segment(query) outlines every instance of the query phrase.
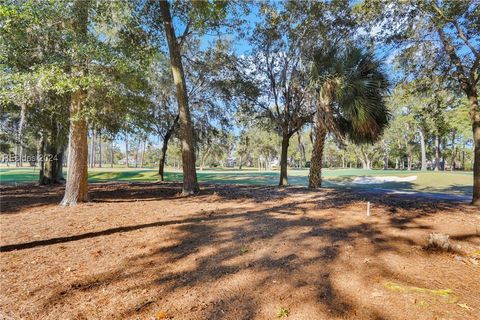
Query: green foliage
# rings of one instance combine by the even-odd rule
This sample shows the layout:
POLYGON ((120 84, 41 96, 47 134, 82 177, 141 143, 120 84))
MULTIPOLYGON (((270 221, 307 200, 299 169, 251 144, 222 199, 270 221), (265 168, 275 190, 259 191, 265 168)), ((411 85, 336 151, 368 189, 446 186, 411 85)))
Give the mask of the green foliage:
POLYGON ((216 26, 223 20, 227 17, 227 7, 230 3, 227 1, 194 1, 190 3, 193 9, 194 10, 190 10, 190 17, 193 21, 194 28, 204 31, 206 31, 208 27, 216 26))
POLYGON ((288 317, 289 313, 289 310, 288 309, 284 307, 280 307, 277 311, 277 318, 281 318, 288 317))
POLYGON ((241 255, 246 254, 249 250, 249 248, 247 247, 241 247, 240 249, 240 253, 241 255))
MULTIPOLYGON (((26 142, 30 149, 35 149, 39 132, 51 137, 52 130, 58 133, 58 145, 66 144, 68 127, 70 94, 81 89, 87 91, 87 98, 81 114, 76 116, 86 118, 91 126, 103 128, 112 133, 116 132, 122 127, 126 117, 132 108, 137 108, 150 103, 146 97, 150 88, 145 76, 154 50, 150 45, 146 32, 142 28, 133 4, 121 1, 103 1, 89 7, 88 35, 86 39, 78 39, 74 37, 72 21, 73 9, 68 1, 58 0, 37 1, 33 0, 5 1, 0 6, 0 18, 2 25, 0 32, 0 106, 8 106, 11 117, 21 109, 26 108, 25 130, 26 142), (82 57, 84 73, 73 72, 75 57, 82 57)), ((15 143, 18 128, 6 132, 15 143)), ((17 125, 21 121, 18 116, 17 125)))
POLYGON ((311 61, 310 82, 319 100, 320 109, 316 112, 322 112, 325 123, 330 130, 355 142, 372 142, 378 139, 387 125, 390 115, 385 103, 385 98, 388 86, 387 78, 382 69, 381 63, 373 57, 373 54, 365 52, 358 48, 343 50, 334 47, 318 48, 313 54, 311 61))
MULTIPOLYGON (((458 79, 462 74, 445 51, 445 47, 438 35, 442 32, 447 34, 449 43, 455 50, 461 61, 464 74, 477 70, 480 62, 478 58, 480 54, 474 45, 480 42, 480 7, 476 1, 424 1, 410 0, 406 1, 386 0, 365 0, 358 3, 355 7, 355 12, 357 17, 373 35, 375 41, 397 49, 391 53, 400 71, 409 77, 420 77, 441 76, 443 82, 460 88, 458 79)), ((477 83, 480 75, 477 71, 471 79, 477 83)))
POLYGON ((396 292, 406 293, 410 293, 419 294, 427 296, 436 296, 440 297, 445 298, 448 303, 458 303, 458 297, 453 293, 452 289, 433 289, 423 288, 411 286, 406 286, 393 282, 386 282, 384 285, 388 290, 396 292))
MULTIPOLYGON (((329 135, 325 148, 325 162, 330 166, 339 166, 343 163, 355 166, 367 159, 376 167, 381 166, 385 154, 393 162, 401 162, 408 158, 416 163, 420 157, 420 133, 425 137, 427 159, 432 160, 435 152, 434 138, 439 136, 441 157, 461 162, 464 169, 471 168, 472 152, 471 106, 458 87, 459 72, 451 62, 440 41, 439 33, 442 29, 460 57, 463 68, 478 90, 478 52, 480 13, 478 3, 466 1, 416 1, 370 0, 351 1, 298 1, 247 3, 224 1, 171 1, 172 13, 183 60, 195 134, 197 160, 211 166, 222 166, 232 154, 246 166, 272 167, 279 156, 280 141, 278 134, 286 132, 291 136, 287 159, 291 165, 306 165, 312 150, 310 120, 318 104, 330 106, 320 115, 335 135, 329 135), (381 61, 371 53, 379 43, 392 60, 401 81, 393 87, 387 100, 388 83, 381 61), (252 50, 240 57, 235 51, 238 39, 247 40, 252 50), (255 23, 243 24, 246 14, 254 5, 258 7, 255 23), (357 146, 340 141, 339 137, 355 142, 377 144, 357 146), (237 138, 231 132, 235 125, 241 129, 237 138)), ((173 125, 173 136, 167 159, 168 165, 181 164, 181 150, 174 121, 178 113, 173 82, 156 1, 90 1, 88 33, 84 40, 74 37, 71 0, 6 0, 0 3, 0 147, 2 152, 11 153, 14 147, 23 144, 26 154, 35 154, 41 136, 59 136, 55 143, 62 147, 66 145, 69 117, 70 94, 81 89, 88 93, 80 117, 86 118, 89 126, 113 138, 118 132, 128 133, 134 140, 158 137, 162 140, 173 125), (78 67, 84 71, 77 74, 71 71, 78 67), (75 63, 80 56, 82 63, 75 63)), ((149 146, 145 162, 158 162, 159 148, 149 146)), ((115 159, 123 157, 119 149, 115 147, 115 159)))

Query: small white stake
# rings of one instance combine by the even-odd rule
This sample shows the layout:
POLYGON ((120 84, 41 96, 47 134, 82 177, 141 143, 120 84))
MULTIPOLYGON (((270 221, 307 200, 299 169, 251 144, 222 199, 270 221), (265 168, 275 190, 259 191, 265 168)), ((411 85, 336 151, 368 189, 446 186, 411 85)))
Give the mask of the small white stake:
POLYGON ((370 216, 370 203, 368 200, 367 205, 367 216, 370 216))

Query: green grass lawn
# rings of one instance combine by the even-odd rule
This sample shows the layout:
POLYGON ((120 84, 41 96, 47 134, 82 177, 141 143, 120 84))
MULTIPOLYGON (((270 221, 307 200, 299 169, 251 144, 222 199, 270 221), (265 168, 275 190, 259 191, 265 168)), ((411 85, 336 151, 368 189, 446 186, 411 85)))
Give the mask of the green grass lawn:
MULTIPOLYGON (((332 187, 347 186, 355 188, 381 188, 405 191, 419 191, 466 195, 471 195, 472 183, 472 172, 431 172, 388 170, 336 169, 324 169, 323 174, 326 187, 332 187), (417 176, 417 180, 410 182, 391 182, 380 184, 364 185, 352 184, 351 182, 355 177, 364 176, 383 176, 397 176, 417 176)), ((240 171, 235 169, 210 169, 203 171, 197 171, 199 182, 216 183, 262 185, 277 185, 279 176, 279 171, 261 171, 253 169, 245 169, 240 171)), ((157 181, 157 169, 113 168, 95 168, 89 170, 89 182, 124 181, 157 181)), ((0 171, 0 184, 35 182, 38 178, 38 168, 11 168, 2 167, 0 171)), ((289 181, 291 185, 301 185, 306 186, 308 181, 308 170, 289 169, 289 181)), ((181 181, 182 176, 181 172, 167 169, 166 181, 181 181)))

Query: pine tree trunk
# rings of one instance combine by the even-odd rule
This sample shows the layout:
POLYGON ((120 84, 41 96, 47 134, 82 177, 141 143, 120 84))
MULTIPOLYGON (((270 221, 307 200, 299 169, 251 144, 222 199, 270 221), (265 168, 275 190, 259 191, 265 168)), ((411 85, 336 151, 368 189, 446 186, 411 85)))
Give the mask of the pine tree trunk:
MULTIPOLYGON (((441 152, 441 170, 444 171, 446 170, 446 165, 447 165, 446 161, 445 152, 441 152)), ((441 147, 444 149, 447 144, 446 139, 446 138, 442 141, 441 142, 441 147)))
POLYGON ((173 77, 175 83, 180 121, 180 137, 182 149, 183 179, 183 194, 193 194, 198 192, 199 188, 197 180, 195 155, 194 148, 193 129, 188 102, 187 90, 181 57, 180 48, 176 38, 170 13, 170 5, 168 1, 159 1, 160 10, 167 39, 169 50, 171 66, 173 77))
POLYGON ((388 149, 386 144, 384 140, 383 143, 384 155, 383 159, 384 163, 383 166, 383 170, 388 170, 388 164, 389 160, 388 153, 388 149))
POLYGON ((452 135, 452 148, 451 165, 450 170, 453 171, 456 169, 456 164, 457 148, 455 144, 456 132, 456 130, 453 130, 452 135))
MULTIPOLYGON (((62 205, 75 205, 79 202, 84 202, 88 200, 88 156, 87 125, 82 113, 86 97, 86 91, 80 89, 71 95, 70 110, 69 154, 69 159, 67 180, 64 197, 62 201, 62 205)), ((74 37, 77 42, 84 42, 87 34, 88 14, 89 0, 75 0, 73 3, 73 9, 74 15, 73 19, 74 37)), ((82 76, 84 73, 84 68, 81 64, 83 59, 77 57, 73 59, 76 65, 72 67, 72 72, 73 76, 82 76)))
POLYGON ((111 150, 110 157, 110 167, 113 168, 114 160, 114 148, 113 139, 112 139, 110 144, 111 149, 110 152, 111 150))
POLYGON ((92 135, 91 144, 90 161, 90 168, 94 168, 95 166, 95 147, 96 131, 93 127, 92 129, 92 135))
POLYGON ((288 151, 290 135, 289 134, 284 132, 282 136, 281 154, 280 165, 280 175, 279 186, 287 186, 288 184, 288 176, 287 172, 288 168, 288 151))
MULTIPOLYGON (((39 172, 42 168, 42 156, 44 146, 43 145, 44 139, 43 134, 44 133, 40 132, 40 137, 37 144, 36 157, 36 165, 39 169, 39 172)), ((7 158, 8 160, 8 157, 7 158)))
MULTIPOLYGON (((78 91, 72 94, 70 109, 71 117, 70 124, 69 147, 69 163, 67 171, 67 180, 64 198, 62 201, 62 205, 75 205, 79 202, 84 202, 88 201, 88 173, 87 164, 88 160, 87 125, 85 119, 78 117, 82 109, 86 97, 86 93, 83 91, 78 91)), ((77 0, 81 2, 85 0, 77 0)))
POLYGON ((87 163, 88 159, 87 126, 85 119, 77 119, 77 115, 82 111, 82 104, 85 99, 86 95, 84 91, 79 91, 72 94, 70 109, 71 118, 70 123, 69 149, 68 156, 67 183, 65 189, 65 194, 62 201, 62 205, 75 205, 79 202, 83 202, 88 201, 88 174, 87 163))
POLYGON ((92 143, 91 139, 89 140, 87 136, 87 147, 88 151, 87 164, 88 168, 91 168, 91 141, 92 143))
POLYGON ((19 152, 19 148, 20 146, 17 140, 15 143, 15 153, 14 151, 15 157, 15 166, 18 167, 19 167, 19 158, 18 156, 19 152))
POLYGON ((159 164, 159 180, 161 181, 165 181, 164 173, 164 169, 166 158, 167 151, 168 147, 168 143, 170 136, 166 136, 164 139, 162 147, 160 159, 159 164))
POLYGON ((438 171, 440 168, 440 140, 438 135, 436 135, 435 138, 435 166, 434 171, 438 171))
POLYGON ((146 146, 146 140, 144 140, 143 143, 143 145, 141 157, 141 168, 145 167, 144 166, 144 157, 146 146))
POLYGON ((17 130, 17 132, 15 140, 15 149, 14 153, 15 157, 15 166, 18 167, 19 167, 19 160, 20 162, 19 155, 19 150, 20 146, 19 139, 19 133, 20 129, 18 125, 17 130))
POLYGON ((178 113, 172 124, 169 128, 164 137, 163 142, 160 160, 159 163, 159 179, 160 181, 164 181, 165 177, 164 176, 164 169, 168 147, 168 144, 171 137, 179 120, 179 116, 178 113))
POLYGON ((477 93, 475 87, 469 96, 470 108, 470 115, 472 122, 472 126, 474 146, 474 153, 473 176, 473 190, 472 205, 480 206, 480 110, 477 93))
POLYGON ((41 132, 40 135, 40 139, 39 144, 37 150, 37 158, 39 169, 39 184, 43 184, 44 178, 44 158, 45 140, 45 136, 43 132, 41 132))
POLYGON ((412 148, 411 146, 407 141, 406 146, 406 154, 407 170, 410 171, 412 166, 412 148))
POLYGON ((46 146, 46 150, 45 154, 46 156, 44 160, 44 170, 42 179, 40 182, 41 185, 51 185, 56 183, 57 173, 57 164, 54 158, 51 156, 54 149, 51 148, 47 142, 46 146))
POLYGON ((426 150, 425 142, 425 138, 424 134, 422 130, 419 131, 420 136, 421 154, 421 169, 422 171, 426 171, 427 169, 426 150))
POLYGON ((101 168, 102 166, 102 139, 101 130, 98 134, 98 138, 99 154, 99 160, 98 167, 101 168))
POLYGON ((58 142, 57 140, 58 134, 57 129, 55 125, 53 125, 53 129, 49 133, 46 139, 45 139, 43 156, 44 154, 43 165, 43 171, 39 181, 41 185, 51 185, 60 182, 59 169, 62 170, 61 164, 59 168, 59 162, 61 163, 61 154, 60 157, 60 162, 59 159, 59 151, 57 147, 58 142))
POLYGON ((141 142, 139 138, 137 145, 136 143, 135 152, 135 158, 134 156, 135 162, 135 168, 139 167, 138 166, 138 154, 140 147, 141 142))
POLYGON ((318 118, 315 123, 315 127, 316 133, 313 148, 310 168, 309 179, 309 188, 320 188, 322 183, 321 170, 322 172, 322 164, 323 152, 327 131, 323 124, 318 118))
POLYGON ((23 133, 25 125, 25 118, 26 106, 22 105, 20 113, 20 119, 18 128, 17 145, 17 153, 18 159, 17 166, 22 167, 23 167, 23 133))
POLYGON ((57 160, 55 161, 56 167, 57 165, 55 179, 57 183, 59 183, 65 180, 64 178, 63 171, 63 163, 64 153, 64 149, 62 146, 61 148, 57 150, 57 160))
POLYGON ((128 169, 129 165, 129 157, 128 142, 128 136, 126 133, 125 137, 125 141, 126 153, 126 166, 128 169))

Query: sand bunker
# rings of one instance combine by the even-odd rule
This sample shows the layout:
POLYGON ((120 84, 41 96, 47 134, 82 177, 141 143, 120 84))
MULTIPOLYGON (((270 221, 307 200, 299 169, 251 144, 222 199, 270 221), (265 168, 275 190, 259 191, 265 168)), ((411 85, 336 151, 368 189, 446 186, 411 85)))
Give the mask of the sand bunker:
POLYGON ((400 177, 394 176, 374 176, 372 177, 356 177, 352 182, 356 184, 380 184, 388 182, 409 182, 417 180, 417 176, 400 177))

